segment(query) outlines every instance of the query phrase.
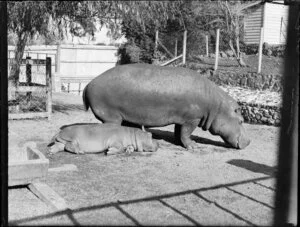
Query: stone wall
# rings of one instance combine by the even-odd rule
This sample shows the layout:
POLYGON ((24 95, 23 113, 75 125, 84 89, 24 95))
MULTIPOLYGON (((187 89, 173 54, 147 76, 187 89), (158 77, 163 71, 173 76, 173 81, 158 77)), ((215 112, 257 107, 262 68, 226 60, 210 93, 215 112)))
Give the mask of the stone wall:
POLYGON ((280 75, 272 75, 253 73, 240 74, 231 72, 224 72, 220 71, 215 73, 211 70, 208 71, 210 72, 203 72, 209 77, 207 78, 213 81, 217 84, 220 85, 226 85, 242 87, 247 88, 253 90, 266 90, 278 92, 282 92, 283 87, 282 82, 283 84, 283 77, 280 75))
MULTIPOLYGON (((200 74, 215 82, 217 85, 222 86, 239 87, 247 89, 249 91, 251 89, 253 94, 248 94, 248 102, 245 97, 241 100, 238 99, 239 95, 229 94, 234 98, 235 98, 241 107, 243 116, 246 123, 255 124, 262 124, 267 125, 280 126, 281 122, 281 104, 267 104, 269 103, 262 104, 261 102, 257 103, 249 100, 253 100, 253 96, 256 96, 257 91, 264 91, 266 95, 272 92, 277 92, 280 98, 283 88, 282 81, 283 83, 282 76, 278 75, 268 75, 253 73, 240 74, 229 72, 220 72, 214 73, 213 70, 205 70, 201 72, 198 71, 200 74)), ((229 93, 233 93, 235 92, 230 92, 226 91, 229 93)))
POLYGON ((238 102, 241 107, 242 111, 242 114, 246 123, 260 124, 269 125, 280 126, 281 118, 281 108, 276 106, 260 105, 253 103, 242 102, 238 102))

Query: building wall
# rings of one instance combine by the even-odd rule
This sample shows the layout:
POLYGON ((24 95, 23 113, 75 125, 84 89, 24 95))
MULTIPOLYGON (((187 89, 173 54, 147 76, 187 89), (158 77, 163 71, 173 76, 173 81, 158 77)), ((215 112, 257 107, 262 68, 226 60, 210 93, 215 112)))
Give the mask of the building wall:
MULTIPOLYGON (((116 66, 118 60, 118 56, 117 54, 118 48, 114 46, 83 45, 82 45, 64 45, 59 46, 55 45, 47 46, 42 45, 38 46, 27 46, 24 51, 23 60, 28 56, 32 59, 44 59, 47 57, 51 57, 52 61, 51 63, 52 67, 52 77, 55 91, 60 91, 61 85, 66 85, 64 86, 71 90, 76 90, 77 93, 81 92, 82 90, 88 82, 105 71, 116 66)), ((13 59, 15 46, 8 46, 8 58, 13 59)), ((21 71, 20 80, 26 80, 25 65, 21 65, 21 71)), ((10 71, 10 61, 8 61, 8 71, 10 71)))
POLYGON ((259 44, 260 36, 260 29, 262 25, 264 28, 264 38, 263 42, 268 42, 266 43, 276 45, 281 44, 285 44, 287 27, 288 15, 288 6, 281 4, 266 3, 260 7, 247 15, 244 20, 244 42, 247 44, 259 44))
POLYGON ((264 42, 266 42, 270 44, 285 44, 286 40, 285 36, 286 36, 287 32, 288 10, 288 6, 281 4, 279 4, 265 3, 265 7, 264 26, 264 42))
POLYGON ((260 35, 260 29, 262 25, 263 11, 263 5, 247 15, 244 20, 244 42, 247 44, 257 44, 259 43, 260 35))

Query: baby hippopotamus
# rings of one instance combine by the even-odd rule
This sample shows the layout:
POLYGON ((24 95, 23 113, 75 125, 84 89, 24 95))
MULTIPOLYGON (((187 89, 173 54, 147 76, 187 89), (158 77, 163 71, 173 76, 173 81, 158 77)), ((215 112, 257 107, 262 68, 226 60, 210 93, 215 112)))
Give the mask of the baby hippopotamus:
POLYGON ((110 123, 102 124, 94 123, 96 124, 77 124, 61 127, 59 132, 54 136, 48 146, 50 146, 49 153, 50 155, 65 150, 76 154, 93 153, 103 152, 106 154, 116 154, 124 151, 129 153, 136 151, 154 152, 158 150, 158 145, 157 141, 152 139, 152 134, 137 128, 126 127, 110 123))

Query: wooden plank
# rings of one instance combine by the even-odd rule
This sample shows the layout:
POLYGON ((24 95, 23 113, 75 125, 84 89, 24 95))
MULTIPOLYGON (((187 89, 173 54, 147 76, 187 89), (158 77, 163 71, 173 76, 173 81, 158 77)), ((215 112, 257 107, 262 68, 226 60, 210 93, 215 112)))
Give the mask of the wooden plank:
POLYGON ((8 119, 23 119, 40 118, 47 118, 48 116, 48 112, 36 112, 34 113, 9 113, 8 115, 8 119))
POLYGON ((99 64, 112 63, 117 63, 114 61, 86 61, 72 60, 74 61, 70 60, 61 60, 60 63, 77 63, 75 64, 80 63, 86 64, 85 63, 99 64))
POLYGON ((174 56, 162 43, 158 38, 158 42, 161 46, 166 52, 167 54, 168 52, 169 56, 173 58, 174 56))
POLYGON ((14 92, 38 92, 45 91, 47 90, 46 86, 42 85, 40 86, 18 86, 18 88, 14 87, 9 88, 9 91, 14 92))
POLYGON ((47 57, 46 60, 46 85, 47 91, 46 89, 47 97, 47 103, 46 110, 48 113, 48 120, 52 119, 51 118, 52 110, 52 90, 51 67, 51 58, 47 57))
POLYGON ((80 78, 73 77, 69 78, 71 77, 65 78, 67 77, 61 77, 61 83, 77 83, 81 82, 82 83, 86 82, 87 83, 89 82, 96 77, 97 76, 89 78, 84 78, 80 77, 80 78))
POLYGON ((41 182, 34 182, 36 183, 29 184, 28 187, 30 190, 32 192, 39 198, 44 202, 50 206, 56 211, 63 211, 69 209, 70 209, 64 199, 59 195, 50 187, 46 184, 41 182))
POLYGON ((165 66, 180 58, 184 56, 182 54, 166 62, 161 64, 161 66, 165 66))
POLYGON ((49 167, 48 172, 54 172, 69 171, 78 171, 78 169, 76 165, 72 164, 65 164, 59 167, 56 167, 50 168, 49 167))

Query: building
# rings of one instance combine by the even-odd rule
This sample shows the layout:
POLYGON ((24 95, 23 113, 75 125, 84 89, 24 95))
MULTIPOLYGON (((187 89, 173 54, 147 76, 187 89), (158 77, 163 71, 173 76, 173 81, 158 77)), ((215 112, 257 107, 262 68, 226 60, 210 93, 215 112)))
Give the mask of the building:
POLYGON ((288 19, 288 6, 284 4, 283 0, 281 1, 268 1, 270 2, 263 1, 249 9, 248 8, 249 13, 245 15, 244 22, 244 37, 243 37, 245 44, 259 44, 261 27, 263 27, 263 43, 265 42, 272 45, 278 45, 286 43, 287 25, 288 19))

